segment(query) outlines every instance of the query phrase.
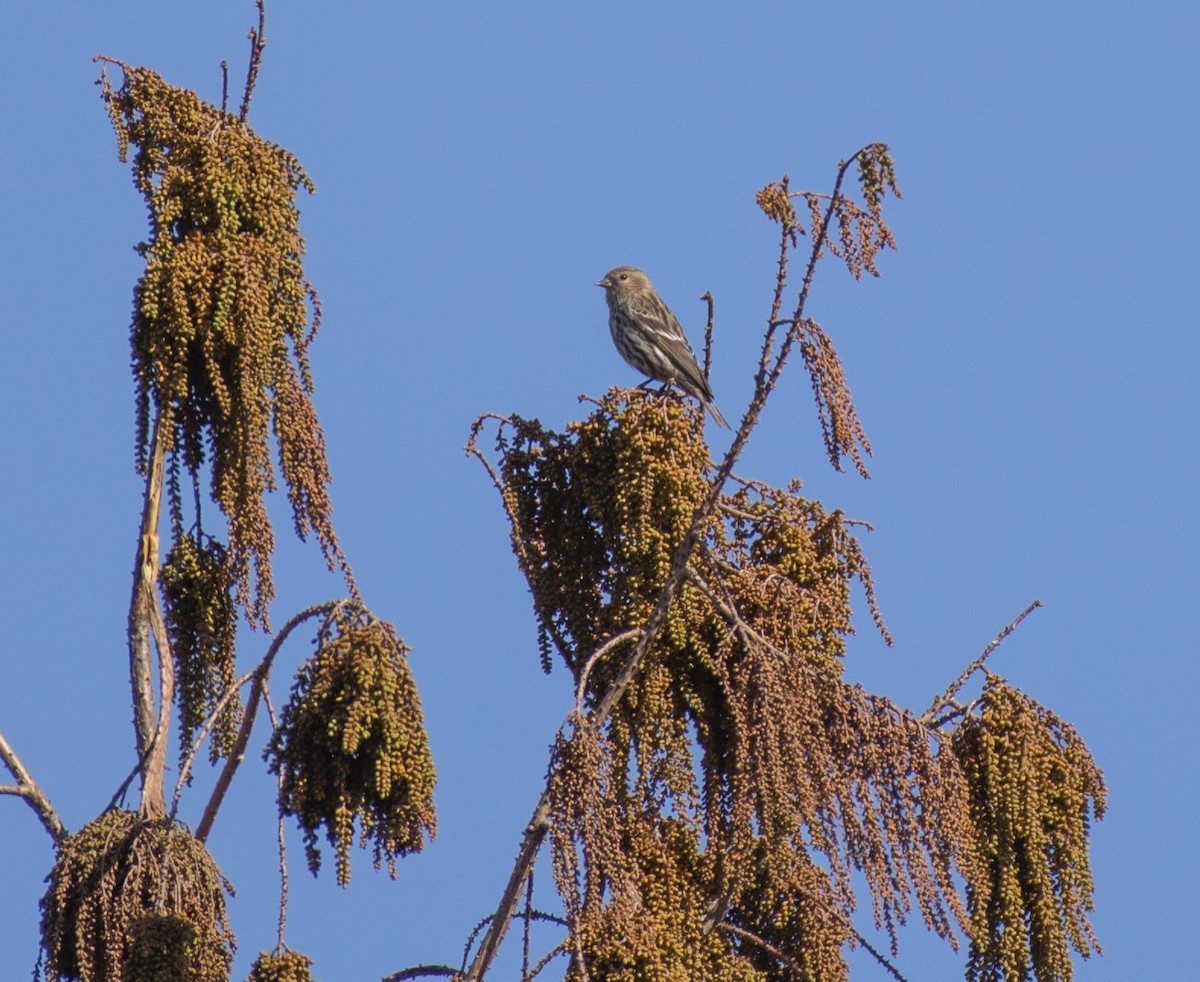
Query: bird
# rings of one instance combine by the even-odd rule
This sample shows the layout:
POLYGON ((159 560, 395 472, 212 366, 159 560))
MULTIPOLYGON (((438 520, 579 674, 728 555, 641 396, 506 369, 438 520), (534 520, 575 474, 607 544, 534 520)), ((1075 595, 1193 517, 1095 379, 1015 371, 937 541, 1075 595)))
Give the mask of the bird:
POLYGON ((619 266, 609 271, 595 285, 604 288, 609 312, 609 325, 612 339, 619 353, 627 363, 653 380, 675 385, 701 402, 719 425, 728 428, 728 423, 715 405, 713 393, 677 318, 659 295, 646 273, 633 266, 619 266))

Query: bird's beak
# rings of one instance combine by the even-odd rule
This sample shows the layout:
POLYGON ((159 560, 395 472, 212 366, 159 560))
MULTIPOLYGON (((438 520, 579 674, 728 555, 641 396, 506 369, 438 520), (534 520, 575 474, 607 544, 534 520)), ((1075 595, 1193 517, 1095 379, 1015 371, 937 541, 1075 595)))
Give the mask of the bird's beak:
POLYGON ((606 276, 599 281, 595 285, 599 287, 607 288, 612 285, 606 276))

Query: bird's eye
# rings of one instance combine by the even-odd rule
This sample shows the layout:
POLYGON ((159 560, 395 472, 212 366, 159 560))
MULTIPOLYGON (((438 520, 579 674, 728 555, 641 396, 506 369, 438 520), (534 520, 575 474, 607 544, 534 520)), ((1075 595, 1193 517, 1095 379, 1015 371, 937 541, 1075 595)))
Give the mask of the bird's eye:
POLYGON ((624 273, 622 273, 619 277, 620 281, 624 281, 628 279, 628 275, 624 273))

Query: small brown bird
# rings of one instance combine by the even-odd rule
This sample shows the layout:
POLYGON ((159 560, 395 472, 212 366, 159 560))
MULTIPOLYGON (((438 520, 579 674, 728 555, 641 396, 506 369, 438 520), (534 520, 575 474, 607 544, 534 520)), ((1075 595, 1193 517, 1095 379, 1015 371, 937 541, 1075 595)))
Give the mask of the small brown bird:
POLYGON ((648 276, 636 267, 622 266, 610 270, 596 285, 605 288, 611 336, 618 351, 631 366, 651 379, 677 386, 700 401, 718 424, 728 428, 728 424, 716 406, 710 386, 700 369, 695 355, 676 317, 658 294, 648 276))

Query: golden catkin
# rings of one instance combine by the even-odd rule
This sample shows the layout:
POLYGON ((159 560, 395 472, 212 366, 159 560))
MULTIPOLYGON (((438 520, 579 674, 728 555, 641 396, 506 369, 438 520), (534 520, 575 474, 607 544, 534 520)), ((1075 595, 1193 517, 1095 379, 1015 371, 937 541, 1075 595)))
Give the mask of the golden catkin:
POLYGON ((47 979, 92 982, 126 979, 130 982, 158 982, 185 963, 189 971, 176 977, 185 982, 226 982, 235 945, 226 913, 225 894, 233 892, 205 847, 181 826, 167 820, 144 821, 129 812, 112 809, 60 843, 58 857, 48 879, 50 885, 42 901, 42 933, 47 979))
POLYGON ((704 930, 704 916, 709 903, 704 864, 696 849, 695 835, 683 822, 626 810, 616 829, 632 875, 612 882, 612 898, 592 916, 580 919, 574 936, 575 956, 566 977, 570 982, 592 979, 620 982, 765 982, 770 976, 755 969, 752 961, 739 952, 724 933, 704 930))
POLYGON ((840 259, 855 278, 860 279, 864 271, 879 277, 874 259, 883 248, 896 249, 896 241, 883 216, 882 200, 889 193, 898 198, 902 197, 896 180, 895 163, 885 144, 875 143, 864 148, 853 158, 866 208, 861 207, 849 195, 839 194, 834 197, 809 191, 790 192, 787 179, 767 185, 756 194, 757 203, 768 217, 782 226, 785 234, 795 239, 794 233, 804 231, 790 199, 804 197, 809 213, 809 233, 815 238, 820 235, 828 218, 836 226, 829 230, 823 246, 840 259))
MULTIPOLYGON (((230 589, 227 552, 217 540, 189 533, 179 534, 161 570, 160 585, 164 602, 164 617, 176 669, 176 692, 179 702, 179 738, 181 759, 189 753, 194 735, 235 679, 236 608, 230 589)), ((241 720, 241 703, 233 698, 226 703, 212 729, 209 755, 213 762, 231 753, 241 720)))
POLYGON ((312 960, 302 953, 294 951, 286 951, 277 953, 263 952, 256 958, 246 982, 315 982, 310 971, 312 960))
POLYGON ((262 139, 242 121, 144 68, 120 65, 124 82, 116 89, 102 75, 103 95, 116 131, 123 161, 133 148, 133 182, 149 205, 150 235, 138 248, 147 265, 135 290, 131 340, 136 388, 137 460, 143 470, 157 449, 151 444, 158 429, 173 473, 182 465, 197 484, 206 464, 212 497, 227 519, 227 566, 237 601, 252 624, 268 624, 268 607, 274 593, 271 565, 275 537, 264 499, 277 485, 271 445, 273 436, 298 535, 314 533, 331 568, 341 568, 353 595, 355 584, 332 527, 324 438, 312 405, 308 348, 319 324, 319 303, 303 272, 304 241, 299 232, 295 196, 300 188, 315 189, 291 153, 262 139))
MULTIPOLYGON (((888 641, 867 562, 848 519, 802 496, 799 481, 782 488, 731 475, 710 462, 699 408, 667 392, 614 389, 560 433, 525 418, 481 417, 466 448, 484 461, 509 513, 513 548, 531 591, 543 669, 560 660, 570 672, 578 704, 556 739, 545 802, 554 876, 569 927, 570 980, 845 982, 845 949, 868 944, 851 922, 865 886, 875 923, 898 951, 898 928, 914 918, 955 947, 970 938, 969 978, 992 982, 1069 979, 1069 950, 1098 951, 1085 915, 1092 905, 1087 851, 1089 799, 1098 818, 1103 810, 1103 781, 1075 732, 1024 696, 991 679, 983 701, 936 718, 916 715, 843 679, 842 660, 852 628, 850 594, 860 584, 878 630, 888 641), (494 465, 476 444, 488 419, 497 421, 494 465)), ((842 165, 833 196, 790 191, 786 178, 759 191, 758 205, 783 228, 777 286, 749 419, 789 354, 798 351, 810 376, 827 453, 837 469, 848 458, 865 478, 870 447, 833 343, 802 310, 820 248, 814 250, 794 316, 781 314, 789 252, 809 233, 856 276, 872 273, 879 250, 896 246, 880 210, 886 194, 898 195, 892 158, 876 143, 842 165), (857 164, 862 205, 839 193, 851 163, 857 164), (806 199, 808 229, 797 214, 796 197, 806 199)))
POLYGON ((123 969, 122 982, 195 982, 198 976, 196 944, 199 933, 195 925, 182 916, 149 914, 133 921, 129 928, 129 941, 123 969))
POLYGON ((1088 851, 1091 818, 1102 818, 1107 803, 1103 776, 1074 728, 995 675, 988 676, 979 713, 966 718, 954 733, 953 744, 967 778, 973 819, 987 876, 967 894, 974 931, 967 971, 968 982, 1017 982, 1033 975, 1041 982, 1069 982, 1073 978, 1072 949, 1086 957, 1100 950, 1087 916, 1092 909, 1093 882, 1088 851))
MULTIPOLYGON (((843 682, 841 661, 851 628, 851 587, 861 581, 881 630, 868 563, 843 517, 801 496, 798 483, 784 490, 741 479, 721 500, 661 634, 602 732, 579 719, 558 737, 550 792, 555 875, 589 974, 644 979, 803 978, 844 979, 841 950, 849 935, 854 873, 865 876, 879 926, 891 934, 915 911, 930 928, 949 939, 969 922, 953 881, 956 872, 974 883, 978 872, 963 776, 955 756, 939 753, 927 730, 888 702, 843 682), (721 923, 699 932, 704 912, 723 899, 721 923), (650 910, 661 899, 661 919, 650 910)), ((514 546, 531 585, 545 659, 556 650, 582 689, 584 708, 599 701, 617 676, 627 648, 591 656, 608 638, 646 623, 713 470, 696 410, 674 397, 613 390, 587 418, 555 434, 534 421, 509 419, 499 429, 499 472, 513 524, 514 546)))
POLYGON ((345 886, 350 880, 350 854, 357 822, 360 847, 372 839, 376 870, 386 861, 391 876, 396 876, 395 858, 423 849, 426 836, 432 838, 436 830, 433 790, 436 778, 416 686, 407 662, 408 649, 389 624, 376 620, 355 605, 337 608, 319 631, 317 652, 303 665, 268 751, 271 772, 281 774, 280 813, 295 815, 304 834, 309 867, 315 875, 321 863, 316 838, 321 827, 335 852, 338 883, 345 886))

